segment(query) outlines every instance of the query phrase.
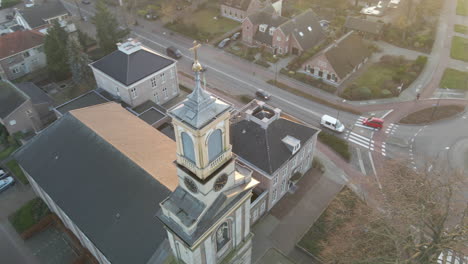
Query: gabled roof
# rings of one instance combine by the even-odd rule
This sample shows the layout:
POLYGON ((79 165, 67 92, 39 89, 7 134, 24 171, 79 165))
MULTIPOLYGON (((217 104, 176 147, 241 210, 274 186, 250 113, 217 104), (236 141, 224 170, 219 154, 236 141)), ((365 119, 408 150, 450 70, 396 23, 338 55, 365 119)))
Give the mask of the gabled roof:
POLYGON ((177 185, 176 169, 170 160, 175 158, 175 143, 153 128, 115 103, 109 103, 72 111, 59 119, 35 137, 14 155, 24 169, 106 257, 111 263, 147 263, 167 236, 162 224, 155 217, 160 204, 174 189, 172 177, 177 185))
POLYGON ((49 97, 46 93, 33 83, 31 82, 26 82, 24 83, 20 83, 15 85, 30 98, 33 104, 41 104, 45 103, 52 104, 53 102, 52 98, 49 97))
POLYGON ((327 59, 339 77, 343 78, 353 71, 358 64, 362 63, 364 59, 370 56, 370 52, 367 46, 363 41, 361 37, 359 37, 357 33, 351 31, 336 42, 332 44, 323 51, 327 59))
POLYGON ((265 129, 253 121, 245 120, 240 121, 231 125, 231 141, 233 148, 235 154, 258 168, 271 175, 294 155, 282 141, 288 135, 300 140, 302 146, 319 130, 281 118, 273 122, 265 129))
POLYGON ((374 34, 380 34, 382 30, 383 24, 378 22, 369 21, 369 20, 352 17, 347 17, 345 25, 345 27, 351 29, 369 33, 374 34))
POLYGON ((221 0, 221 4, 244 11, 246 11, 250 5, 251 2, 255 0, 221 0))
POLYGON ((261 32, 258 28, 253 38, 254 40, 271 45, 273 36, 269 34, 270 29, 271 27, 278 28, 282 24, 288 21, 288 18, 276 15, 272 6, 270 5, 262 10, 253 14, 248 17, 250 21, 251 21, 253 25, 257 25, 266 24, 267 26, 265 32, 261 32))
POLYGON ((304 12, 291 19, 287 22, 279 26, 286 36, 291 34, 298 42, 301 47, 305 50, 307 50, 317 45, 327 37, 321 26, 317 18, 317 16, 310 8, 304 12))
POLYGON ((17 31, 6 35, 0 36, 0 59, 2 59, 14 55, 18 53, 32 48, 44 44, 44 35, 38 32, 31 30, 27 31, 17 31))
POLYGON ((28 99, 27 95, 16 89, 10 82, 0 81, 0 118, 4 118, 11 114, 15 110, 28 99))
POLYGON ((68 14, 67 10, 61 2, 57 0, 49 0, 39 4, 35 4, 34 6, 30 7, 24 7, 24 9, 18 11, 26 21, 32 29, 48 24, 46 21, 48 19, 63 15, 68 14))
POLYGON ((130 54, 117 50, 95 62, 90 65, 111 77, 117 81, 127 86, 128 86, 150 75, 161 70, 170 65, 176 62, 158 54, 150 49, 142 48, 141 49, 130 54))

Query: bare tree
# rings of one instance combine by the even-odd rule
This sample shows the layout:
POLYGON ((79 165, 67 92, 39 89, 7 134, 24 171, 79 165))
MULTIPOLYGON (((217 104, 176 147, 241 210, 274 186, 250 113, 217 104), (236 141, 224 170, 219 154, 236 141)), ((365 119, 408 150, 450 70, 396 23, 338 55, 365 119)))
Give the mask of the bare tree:
MULTIPOLYGON (((468 235, 466 214, 468 210, 465 194, 468 189, 466 175, 458 171, 452 171, 431 166, 423 170, 416 171, 408 167, 403 161, 392 161, 385 165, 384 173, 380 175, 381 190, 374 181, 367 182, 367 203, 360 201, 353 205, 353 216, 349 218, 323 242, 321 256, 327 264, 368 263, 392 263, 425 264, 436 263, 439 255, 446 250, 460 252, 465 249, 468 242, 468 235)), ((343 204, 350 201, 342 201, 343 204)))

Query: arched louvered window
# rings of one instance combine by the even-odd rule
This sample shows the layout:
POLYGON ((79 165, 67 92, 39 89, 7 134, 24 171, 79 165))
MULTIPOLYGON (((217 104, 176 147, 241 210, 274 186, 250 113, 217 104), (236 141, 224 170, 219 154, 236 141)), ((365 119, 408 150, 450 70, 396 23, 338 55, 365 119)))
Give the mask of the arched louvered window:
POLYGON ((221 129, 217 129, 209 136, 208 143, 208 152, 209 160, 210 162, 217 158, 222 152, 223 147, 222 140, 222 133, 221 129))
POLYGON ((195 157, 194 146, 193 142, 191 138, 187 133, 183 132, 182 131, 181 136, 183 148, 183 154, 185 157, 193 162, 195 162, 195 157))

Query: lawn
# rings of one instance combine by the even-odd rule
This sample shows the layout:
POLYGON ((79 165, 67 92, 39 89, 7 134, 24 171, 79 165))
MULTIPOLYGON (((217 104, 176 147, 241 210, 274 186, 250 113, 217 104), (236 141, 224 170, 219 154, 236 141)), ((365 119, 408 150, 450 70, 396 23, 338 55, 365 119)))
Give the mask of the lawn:
POLYGON ((219 10, 212 8, 207 8, 203 9, 199 9, 188 17, 183 18, 181 21, 177 21, 173 23, 169 23, 164 26, 172 30, 197 40, 205 42, 207 39, 210 40, 232 30, 237 27, 240 27, 240 23, 223 17, 219 16, 219 10), (214 19, 215 16, 218 19, 214 19))
POLYGON ((427 61, 427 57, 421 56, 415 61, 406 60, 404 57, 383 56, 379 62, 374 64, 367 68, 367 70, 355 79, 354 82, 347 86, 341 95, 344 98, 351 100, 365 100, 398 96, 401 91, 397 88, 401 86, 403 91, 419 76, 427 61))
POLYGON ((308 231, 304 235, 298 243, 299 246, 318 258, 323 248, 323 244, 327 239, 328 235, 336 231, 353 216, 353 210, 357 202, 359 202, 359 198, 349 189, 346 186, 331 202, 326 209, 308 231), (343 202, 346 208, 342 208, 343 202))
POLYGON ((430 107, 416 112, 409 115, 401 119, 399 123, 406 124, 424 124, 444 119, 452 117, 464 111, 466 107, 460 106, 450 105, 448 106, 430 107))
POLYGON ((455 69, 447 68, 444 72, 443 76, 440 83, 439 87, 444 88, 455 89, 468 90, 468 72, 456 70, 455 69))
POLYGON ((0 153, 0 161, 10 156, 10 154, 14 152, 18 147, 17 145, 12 145, 6 148, 2 151, 0 153))
POLYGON ((17 160, 11 160, 5 164, 12 173, 18 179, 24 184, 29 184, 29 182, 21 169, 16 161, 17 160))
POLYGON ((455 35, 452 39, 451 56, 452 58, 468 62, 468 39, 462 37, 456 36, 455 35))
POLYGON ((464 16, 468 16, 468 0, 459 0, 457 1, 456 14, 459 15, 464 16))
POLYGON ((25 231, 33 226, 37 223, 44 217, 50 213, 50 211, 46 204, 39 198, 35 198, 25 204, 13 214, 8 217, 10 222, 19 234, 23 233, 25 231))
POLYGON ((464 25, 456 24, 454 26, 454 31, 462 34, 468 34, 468 27, 464 25))

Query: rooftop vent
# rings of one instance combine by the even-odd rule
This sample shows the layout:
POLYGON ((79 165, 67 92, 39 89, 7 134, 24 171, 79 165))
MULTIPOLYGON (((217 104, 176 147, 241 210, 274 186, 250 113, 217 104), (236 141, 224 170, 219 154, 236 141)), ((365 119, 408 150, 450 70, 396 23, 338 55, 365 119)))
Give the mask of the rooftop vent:
POLYGON ((253 109, 250 109, 245 112, 247 115, 247 120, 252 121, 258 124, 263 128, 266 129, 269 125, 280 117, 281 110, 277 108, 273 108, 267 105, 266 106, 264 102, 258 102, 258 106, 253 109))

